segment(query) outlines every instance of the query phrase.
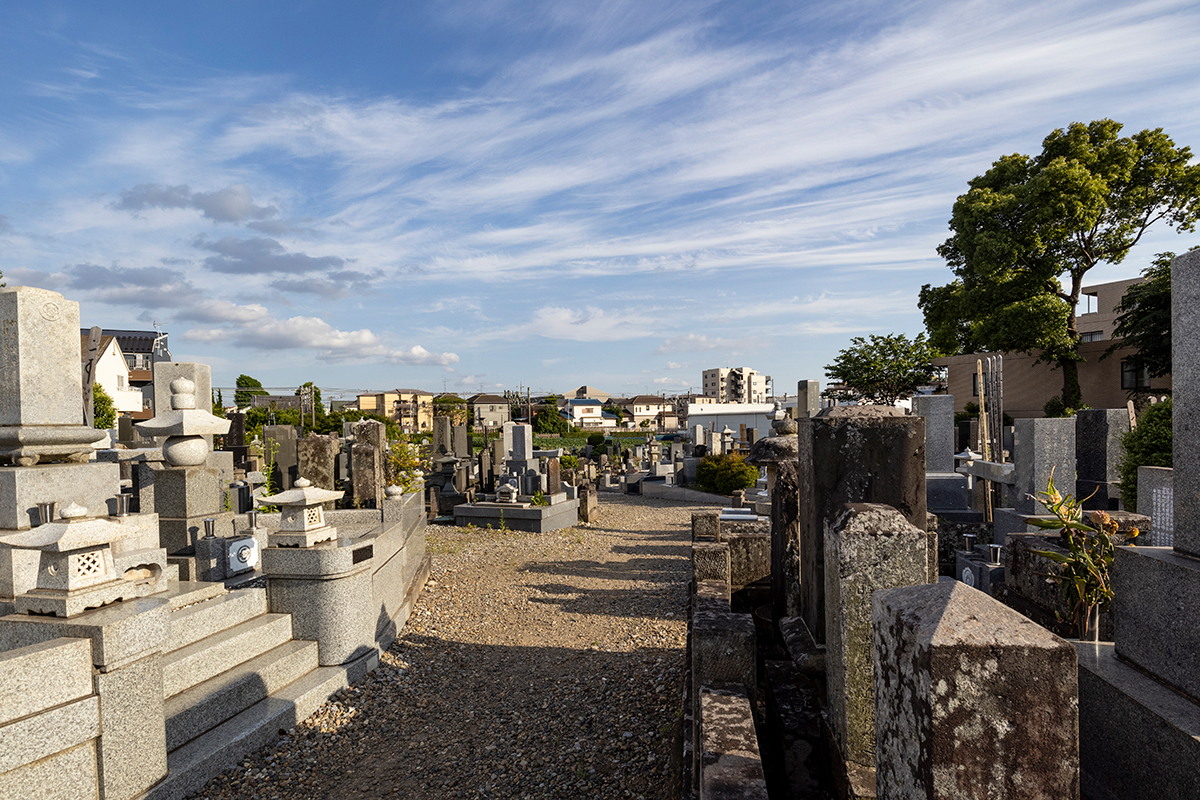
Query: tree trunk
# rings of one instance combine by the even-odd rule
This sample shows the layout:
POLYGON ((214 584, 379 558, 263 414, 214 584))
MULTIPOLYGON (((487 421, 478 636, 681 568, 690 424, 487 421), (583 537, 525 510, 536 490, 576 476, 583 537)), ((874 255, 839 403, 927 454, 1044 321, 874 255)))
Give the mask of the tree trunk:
POLYGON ((1078 409, 1082 404, 1081 388, 1078 379, 1078 362, 1069 358, 1059 360, 1060 369, 1062 369, 1064 382, 1063 387, 1062 400, 1065 407, 1069 409, 1078 409))

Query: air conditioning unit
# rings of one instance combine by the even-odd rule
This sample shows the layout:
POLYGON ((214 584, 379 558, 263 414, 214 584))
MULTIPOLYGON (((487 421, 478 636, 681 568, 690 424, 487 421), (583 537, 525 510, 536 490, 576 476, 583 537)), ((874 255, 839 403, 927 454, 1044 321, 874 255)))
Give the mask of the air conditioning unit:
POLYGON ((259 550, 256 540, 251 536, 227 538, 227 574, 232 575, 254 569, 259 561, 259 550))

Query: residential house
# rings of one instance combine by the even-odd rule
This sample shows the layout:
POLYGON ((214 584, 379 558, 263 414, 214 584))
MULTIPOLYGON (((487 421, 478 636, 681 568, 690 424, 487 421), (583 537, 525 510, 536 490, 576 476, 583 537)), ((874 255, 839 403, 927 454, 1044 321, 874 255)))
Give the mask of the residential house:
MULTIPOLYGON (((1076 326, 1081 335, 1078 351, 1085 361, 1078 363, 1078 376, 1084 402, 1092 408, 1119 408, 1125 406, 1131 391, 1171 391, 1171 377, 1151 379, 1145 370, 1136 370, 1128 359, 1135 352, 1130 348, 1120 348, 1104 361, 1099 359, 1112 344, 1117 314, 1115 310, 1127 288, 1143 279, 1137 278, 1083 287, 1080 306, 1083 311, 1076 316, 1076 326)), ((1043 407, 1051 398, 1062 394, 1063 376, 1056 364, 1037 363, 1038 354, 1004 353, 1002 366, 1003 384, 1003 411, 1014 418, 1044 417, 1043 407)), ((948 392, 955 397, 955 411, 963 411, 967 402, 978 401, 977 361, 993 354, 979 353, 934 359, 934 365, 946 367, 948 392)))
POLYGON ((596 399, 568 399, 564 407, 560 408, 560 413, 571 425, 582 428, 611 430, 617 428, 617 418, 615 414, 603 410, 603 403, 596 399))
POLYGON ((433 394, 422 390, 412 389, 395 389, 390 391, 374 393, 365 393, 357 395, 359 411, 387 417, 398 422, 405 433, 431 432, 433 424, 433 394))
POLYGON ((477 394, 467 398, 470 416, 473 426, 487 430, 498 429, 505 423, 511 421, 510 403, 506 398, 493 394, 477 394))
MULTIPOLYGON (((144 402, 142 390, 131 387, 129 379, 130 372, 127 361, 118 341, 114 336, 102 334, 99 347, 99 354, 93 378, 94 384, 99 384, 112 399, 117 413, 126 416, 132 416, 143 411, 144 402)), ((81 337, 81 368, 88 358, 89 352, 89 334, 83 333, 81 337)))
POLYGON ((626 413, 631 419, 635 428, 640 428, 644 421, 649 421, 652 428, 673 430, 677 427, 678 421, 673 404, 669 401, 661 397, 650 395, 638 395, 623 402, 622 406, 626 413), (673 426, 669 428, 665 427, 669 422, 673 426))
MULTIPOLYGON (((141 409, 125 414, 134 420, 145 420, 153 417, 153 400, 154 396, 153 377, 153 361, 171 361, 171 356, 167 344, 168 335, 154 330, 148 331, 120 329, 102 329, 102 336, 116 339, 128 368, 128 388, 142 392, 143 397, 141 409)), ((81 336, 86 338, 89 334, 89 329, 81 329, 81 336)))

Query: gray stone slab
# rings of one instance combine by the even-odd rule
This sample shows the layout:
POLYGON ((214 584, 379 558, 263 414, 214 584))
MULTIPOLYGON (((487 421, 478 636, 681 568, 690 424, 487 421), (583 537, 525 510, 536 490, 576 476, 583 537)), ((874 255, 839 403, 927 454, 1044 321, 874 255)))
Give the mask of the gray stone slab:
POLYGON ((705 579, 696 582, 693 613, 701 611, 731 612, 730 596, 730 585, 723 580, 705 579))
POLYGON ((1193 697, 1200 697, 1200 627, 1195 624, 1200 615, 1200 561, 1167 548, 1118 547, 1112 570, 1114 623, 1117 634, 1117 654, 1193 697))
POLYGON ((880 504, 846 504, 838 515, 827 522, 824 539, 825 555, 826 666, 828 686, 829 722, 843 760, 868 767, 875 764, 875 672, 872 658, 871 595, 875 591, 926 583, 929 578, 927 532, 910 524, 897 510, 880 504))
POLYGON ((292 620, 285 614, 273 613, 260 616, 197 642, 166 654, 163 658, 163 695, 168 698, 187 690, 251 658, 284 643, 292 638, 292 620))
MULTIPOLYGON (((993 510, 993 543, 1004 545, 1009 534, 1034 533, 1040 533, 1044 535, 1046 532, 1029 523, 1029 519, 1039 519, 1048 520, 1054 518, 1047 514, 1032 514, 1020 512, 1013 509, 998 508, 993 510)), ((1038 511, 1046 511, 1040 505, 1038 511)))
POLYGON ((756 694, 756 646, 754 622, 752 615, 711 611, 699 611, 693 615, 691 641, 693 699, 698 698, 701 687, 718 688, 735 687, 753 699, 756 694))
POLYGON ((1174 547, 1174 510, 1173 487, 1173 469, 1169 467, 1152 467, 1144 466, 1138 468, 1137 512, 1151 518, 1150 541, 1153 546, 1174 547))
POLYGON ((60 638, 0 653, 0 696, 5 699, 0 705, 0 725, 41 712, 56 706, 92 695, 92 671, 91 644, 89 640, 78 638, 60 638))
POLYGON ((66 299, 57 292, 31 287, 0 288, 0 426, 79 426, 83 424, 82 383, 80 366, 79 304, 66 299))
MULTIPOLYGON (((1175 257, 1171 265, 1172 344, 1173 452, 1189 455, 1200 451, 1200 368, 1200 251, 1189 251, 1175 257)), ((1184 553, 1200 557, 1200 470, 1183 469, 1174 478, 1174 547, 1184 553)))
POLYGON ((1076 412, 1076 480, 1095 482, 1113 482, 1121 480, 1118 469, 1123 454, 1121 437, 1130 430, 1128 409, 1086 409, 1076 412))
POLYGON ((262 552, 261 570, 269 578, 305 578, 328 579, 358 571, 365 566, 370 567, 375 555, 375 537, 365 537, 360 539, 339 538, 303 548, 291 547, 267 547, 262 552))
POLYGON ((172 751, 198 736, 222 723, 318 667, 316 643, 309 641, 293 640, 276 647, 167 700, 165 704, 167 750, 172 751))
POLYGON ((926 488, 927 508, 934 513, 938 513, 942 510, 967 509, 969 505, 967 476, 953 472, 926 472, 926 488))
POLYGON ((114 497, 120 492, 120 468, 118 464, 93 462, 84 464, 69 464, 37 465, 30 467, 0 467, 0 529, 24 530, 40 524, 36 503, 56 501, 60 510, 72 502, 88 509, 89 516, 105 516, 116 509, 114 497))
POLYGON ((161 653, 154 653, 135 662, 96 676, 96 688, 99 695, 103 734, 98 744, 97 754, 102 798, 136 798, 163 778, 167 772, 167 757, 163 708, 163 674, 161 653))
POLYGON ((727 692, 702 691, 700 697, 700 716, 701 745, 698 751, 700 766, 700 798, 739 800, 767 800, 768 796, 751 706, 747 697, 727 692))
POLYGON ((226 510, 221 507, 221 495, 218 471, 203 467, 170 467, 155 473, 154 512, 165 518, 185 518, 210 515, 226 510))
POLYGON ((146 652, 160 649, 169 632, 169 600, 150 597, 115 604, 67 618, 13 614, 0 618, 0 651, 37 644, 63 637, 91 639, 91 662, 102 670, 115 669, 144 656, 146 652))
POLYGON ((206 533, 203 521, 206 517, 216 519, 215 527, 218 536, 228 537, 234 533, 233 519, 235 514, 231 511, 216 511, 186 518, 159 517, 159 532, 160 544, 171 556, 185 552, 190 553, 196 542, 206 533))
POLYGON ((707 580, 719 580, 732 586, 732 568, 729 547, 726 543, 708 542, 694 542, 692 548, 693 579, 697 582, 707 580))
POLYGON ((0 774, 0 797, 4 800, 26 800, 31 797, 30 788, 36 787, 36 800, 78 800, 97 797, 98 779, 95 740, 82 743, 71 749, 7 773, 0 774))
POLYGON ((732 586, 744 586, 763 578, 769 578, 771 574, 771 540, 769 531, 760 533, 732 533, 722 537, 728 547, 730 560, 730 578, 732 586))
POLYGON ((824 524, 847 503, 883 503, 897 509, 916 527, 923 529, 927 525, 923 418, 892 415, 900 409, 866 406, 824 409, 831 415, 798 421, 798 487, 802 616, 818 644, 825 642, 824 524))
POLYGON ((926 418, 926 472, 946 473, 954 471, 954 396, 944 395, 917 395, 912 398, 912 409, 914 414, 926 418))
POLYGON ((1030 495, 1045 491, 1052 473, 1059 492, 1070 493, 1075 485, 1075 454, 1076 450, 1075 423, 1074 418, 1042 419, 1023 418, 1016 420, 1013 459, 1015 466, 1014 486, 1017 493, 1014 509, 1021 514, 1039 514, 1045 509, 1030 495))
POLYGON ((323 576, 311 579, 269 577, 269 606, 273 613, 290 614, 295 637, 317 641, 319 648, 319 663, 323 666, 345 664, 375 650, 376 619, 369 562, 357 570, 331 578, 323 576))
POLYGON ((99 699, 94 696, 88 696, 0 726, 0 740, 4 745, 0 750, 0 773, 4 773, 51 756, 98 737, 100 733, 99 699))
POLYGON ((703 541, 718 541, 720 527, 719 518, 720 511, 703 511, 692 513, 692 542, 703 541))
POLYGON ((1113 643, 1079 643, 1075 644, 1079 660, 1079 710, 1081 789, 1090 800, 1185 800, 1196 797, 1200 779, 1200 706, 1118 659, 1113 643))
POLYGON ((799 380, 798 385, 798 417, 815 417, 821 409, 820 384, 819 380, 799 380))
POLYGON ((873 597, 876 717, 879 721, 876 765, 879 796, 907 800, 981 800, 1000 797, 1079 798, 1079 746, 1077 660, 1074 647, 999 602, 956 581, 881 591, 873 597))
POLYGON ((515 505, 480 503, 455 505, 454 510, 456 525, 463 526, 470 524, 479 527, 492 526, 493 530, 505 527, 514 530, 543 533, 573 527, 578 521, 578 499, 561 502, 551 506, 523 508, 515 505))
POLYGON ((163 649, 170 651, 179 649, 220 631, 225 630, 267 612, 266 590, 259 588, 234 590, 172 612, 170 616, 171 631, 163 649))

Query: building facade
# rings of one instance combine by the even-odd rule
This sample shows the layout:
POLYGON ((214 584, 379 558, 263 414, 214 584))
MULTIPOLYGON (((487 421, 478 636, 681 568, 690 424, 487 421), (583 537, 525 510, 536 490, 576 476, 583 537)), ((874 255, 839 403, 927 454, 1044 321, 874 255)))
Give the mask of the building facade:
MULTIPOLYGON (((1081 337, 1078 352, 1084 360, 1078 364, 1078 376, 1084 404, 1092 408, 1119 408, 1125 406, 1132 392, 1171 391, 1171 377, 1151 379, 1145 371, 1135 370, 1128 358, 1135 353, 1131 348, 1122 348, 1101 362, 1101 357, 1112 344, 1117 315, 1115 309, 1127 288, 1143 280, 1139 278, 1083 287, 1080 307, 1083 312, 1076 316, 1076 325, 1081 337)), ((1005 353, 1003 357, 1003 411, 1014 418, 1043 417, 1043 406, 1052 398, 1062 394, 1063 378, 1061 370, 1054 363, 1039 363, 1037 354, 1005 353)), ((992 353, 978 353, 935 359, 934 364, 947 367, 947 391, 955 397, 955 411, 963 411, 968 402, 978 402, 977 362, 992 353)))
POLYGON ((358 410, 387 417, 396 421, 404 433, 418 433, 432 431, 434 394, 422 390, 412 389, 397 389, 385 392, 358 394, 358 410))
POLYGON ((472 424, 478 428, 497 429, 507 422, 511 421, 511 411, 509 401, 502 396, 491 394, 478 394, 467 398, 472 424))
POLYGON ((720 403, 765 403, 769 394, 768 385, 771 379, 755 370, 747 367, 716 368, 702 371, 702 393, 720 403))

